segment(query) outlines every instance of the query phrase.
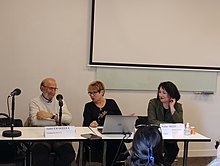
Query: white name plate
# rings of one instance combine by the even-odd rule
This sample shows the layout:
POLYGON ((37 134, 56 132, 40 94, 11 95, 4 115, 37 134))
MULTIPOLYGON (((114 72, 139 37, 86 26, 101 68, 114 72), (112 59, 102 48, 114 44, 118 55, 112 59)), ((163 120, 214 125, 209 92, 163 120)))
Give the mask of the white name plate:
POLYGON ((178 136, 183 136, 184 134, 185 125, 182 123, 170 123, 168 124, 160 124, 160 126, 162 133, 163 138, 166 138, 178 136))
POLYGON ((75 135, 75 127, 73 126, 48 126, 44 128, 44 131, 45 137, 49 138, 53 138, 53 137, 57 138, 61 138, 72 137, 75 135))

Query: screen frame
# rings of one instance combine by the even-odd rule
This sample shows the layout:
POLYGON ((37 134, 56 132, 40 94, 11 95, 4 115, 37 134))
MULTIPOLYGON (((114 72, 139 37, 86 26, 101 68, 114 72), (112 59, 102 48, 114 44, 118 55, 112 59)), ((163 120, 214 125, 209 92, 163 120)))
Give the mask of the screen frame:
POLYGON ((159 69, 163 69, 186 70, 197 70, 214 71, 218 71, 220 70, 220 66, 203 66, 184 65, 175 65, 157 64, 139 63, 138 64, 132 63, 123 63, 113 62, 115 63, 110 62, 98 61, 94 60, 94 41, 95 23, 95 18, 96 4, 96 0, 92 0, 91 20, 91 29, 90 34, 91 32, 90 39, 90 49, 89 62, 89 66, 98 66, 105 67, 103 66, 110 67, 115 67, 136 68, 142 68, 159 69))

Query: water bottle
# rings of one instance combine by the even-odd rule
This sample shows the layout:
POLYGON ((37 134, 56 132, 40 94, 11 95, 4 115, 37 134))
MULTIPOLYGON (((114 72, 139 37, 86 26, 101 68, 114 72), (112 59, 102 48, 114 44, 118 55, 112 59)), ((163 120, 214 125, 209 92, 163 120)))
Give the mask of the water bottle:
POLYGON ((184 132, 184 135, 188 135, 186 136, 191 135, 191 132, 190 125, 187 121, 184 132))

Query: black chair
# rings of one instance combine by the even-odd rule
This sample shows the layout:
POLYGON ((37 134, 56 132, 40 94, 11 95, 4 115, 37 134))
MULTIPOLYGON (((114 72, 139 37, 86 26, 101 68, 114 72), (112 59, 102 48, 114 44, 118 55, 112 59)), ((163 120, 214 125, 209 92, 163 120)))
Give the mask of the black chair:
POLYGON ((96 150, 90 147, 87 143, 87 141, 85 141, 80 145, 79 146, 78 151, 76 159, 76 164, 79 165, 79 160, 80 146, 84 146, 82 147, 83 149, 83 156, 82 154, 83 160, 82 158, 83 162, 83 166, 86 166, 86 163, 87 161, 89 166, 92 162, 102 163, 102 149, 98 149, 100 150, 96 149, 96 150))
POLYGON ((138 118, 135 123, 135 128, 138 129, 140 127, 149 125, 148 116, 138 116, 138 118))
MULTIPOLYGON (((27 163, 25 162, 26 160, 25 147, 23 144, 16 142, 12 142, 6 141, 8 142, 0 142, 0 165, 3 164, 16 164, 16 166, 23 166, 27 163)), ((4 113, 0 113, 0 127, 10 127, 11 125, 11 119, 8 115, 4 113)), ((15 119, 14 122, 14 126, 17 127, 21 127, 23 126, 22 121, 21 119, 15 119)))

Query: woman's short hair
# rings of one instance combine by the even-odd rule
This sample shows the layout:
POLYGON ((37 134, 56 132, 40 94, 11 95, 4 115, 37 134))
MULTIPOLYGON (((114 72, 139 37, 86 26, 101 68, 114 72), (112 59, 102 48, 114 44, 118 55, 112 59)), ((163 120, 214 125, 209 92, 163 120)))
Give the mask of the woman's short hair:
POLYGON ((163 82, 159 84, 158 89, 157 95, 157 99, 159 99, 159 92, 160 88, 164 89, 168 93, 171 98, 175 98, 177 102, 180 98, 181 97, 179 92, 178 89, 175 84, 169 81, 165 81, 167 82, 163 82))
POLYGON ((155 154, 153 153, 157 153, 162 152, 162 136, 160 132, 156 126, 147 126, 143 127, 139 127, 134 136, 133 143, 131 148, 130 165, 133 166, 154 166, 159 165, 159 162, 161 161, 155 161, 155 154))
POLYGON ((103 93, 105 93, 105 88, 103 82, 99 81, 95 81, 91 82, 88 86, 88 91, 95 91, 99 92, 103 90, 103 93))

